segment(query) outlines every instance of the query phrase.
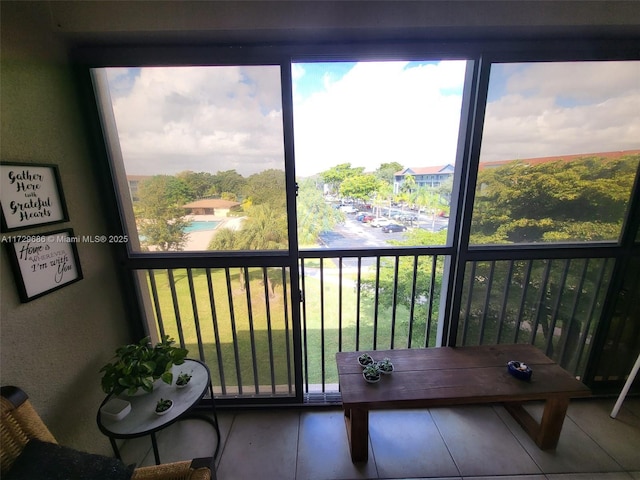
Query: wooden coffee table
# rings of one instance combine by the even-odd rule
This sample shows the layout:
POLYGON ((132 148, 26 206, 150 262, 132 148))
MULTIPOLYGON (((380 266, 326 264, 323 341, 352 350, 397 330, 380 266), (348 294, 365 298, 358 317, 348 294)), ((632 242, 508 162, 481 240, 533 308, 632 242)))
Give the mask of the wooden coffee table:
POLYGON ((533 345, 503 345, 367 351, 377 361, 389 356, 394 366, 394 373, 383 376, 379 383, 371 384, 365 382, 357 358, 361 352, 340 352, 336 354, 340 386, 352 461, 366 461, 368 456, 368 411, 374 409, 393 409, 487 403, 502 403, 541 449, 552 449, 556 447, 570 398, 591 396, 589 389, 533 345), (531 381, 518 380, 507 372, 507 362, 511 360, 523 361, 533 369, 531 381), (545 400, 542 418, 540 424, 522 407, 521 402, 545 400))

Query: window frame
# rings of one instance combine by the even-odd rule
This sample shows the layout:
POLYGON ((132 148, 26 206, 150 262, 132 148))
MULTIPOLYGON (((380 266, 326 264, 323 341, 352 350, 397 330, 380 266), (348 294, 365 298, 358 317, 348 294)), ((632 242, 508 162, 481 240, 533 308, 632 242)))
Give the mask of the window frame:
MULTIPOLYGON (((288 265, 293 285, 299 285, 298 260, 315 253, 313 249, 299 250, 295 218, 295 177, 291 79, 291 64, 297 62, 324 61, 383 60, 465 59, 469 61, 464 88, 468 95, 467 101, 463 101, 456 162, 459 166, 453 188, 449 237, 447 245, 438 247, 402 247, 402 253, 423 253, 427 250, 447 257, 451 274, 447 276, 442 310, 444 317, 439 326, 440 344, 455 346, 465 266, 469 261, 558 258, 614 258, 614 272, 603 310, 603 319, 612 316, 628 256, 640 257, 640 243, 636 242, 636 233, 640 228, 640 182, 637 174, 628 211, 625 217, 619 242, 615 244, 470 245, 469 238, 490 72, 492 63, 522 62, 640 60, 636 39, 604 38, 580 39, 516 39, 511 42, 489 40, 437 42, 411 41, 319 45, 313 44, 186 46, 104 46, 78 45, 72 52, 72 59, 78 66, 78 80, 84 92, 98 160, 96 164, 97 175, 103 178, 106 171, 112 179, 108 157, 109 144, 103 137, 88 74, 90 68, 115 66, 210 65, 280 65, 281 73, 288 217, 290 245, 288 251, 252 252, 189 252, 189 256, 168 253, 138 254, 126 251, 125 245, 113 245, 116 257, 126 276, 125 285, 135 285, 135 281, 127 274, 139 269, 156 268, 224 267, 241 265, 274 266, 288 265)), ((107 216, 114 233, 124 234, 118 197, 119 186, 100 181, 107 216)), ((297 402, 301 402, 300 367, 300 320, 298 308, 293 308, 297 402)), ((600 321, 585 380, 593 383, 598 347, 604 340, 608 322, 600 321)), ((331 256, 383 255, 387 250, 356 249, 331 251, 331 256)), ((129 300, 139 312, 143 311, 140 298, 129 294, 129 300)), ((300 292, 294 287, 291 292, 293 305, 301 303, 300 292)), ((144 331, 135 315, 132 319, 134 332, 144 331)))

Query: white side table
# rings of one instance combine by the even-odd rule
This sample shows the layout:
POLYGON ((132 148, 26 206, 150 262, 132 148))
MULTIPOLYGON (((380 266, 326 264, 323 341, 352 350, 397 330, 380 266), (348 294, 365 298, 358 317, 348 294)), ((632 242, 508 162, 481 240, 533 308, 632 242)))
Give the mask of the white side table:
MULTIPOLYGON (((157 381, 152 392, 134 396, 127 396, 122 393, 119 397, 131 403, 131 411, 123 418, 119 420, 112 420, 102 415, 99 408, 97 416, 97 424, 102 433, 109 437, 115 456, 120 460, 120 455, 115 439, 125 439, 150 435, 156 464, 160 464, 156 433, 179 420, 187 418, 198 418, 209 422, 215 429, 218 441, 214 455, 214 459, 218 456, 220 445, 220 433, 209 371, 206 365, 198 360, 186 359, 183 364, 171 367, 175 383, 169 385, 161 381, 157 381), (204 396, 208 389, 210 393, 212 404, 213 418, 203 415, 199 415, 192 410, 204 396), (155 411, 156 403, 160 398, 173 400, 173 407, 165 415, 157 415, 155 411), (192 374, 190 382, 183 388, 176 388, 175 380, 181 372, 192 374)), ((112 396, 108 395, 102 403, 101 408, 112 396)))

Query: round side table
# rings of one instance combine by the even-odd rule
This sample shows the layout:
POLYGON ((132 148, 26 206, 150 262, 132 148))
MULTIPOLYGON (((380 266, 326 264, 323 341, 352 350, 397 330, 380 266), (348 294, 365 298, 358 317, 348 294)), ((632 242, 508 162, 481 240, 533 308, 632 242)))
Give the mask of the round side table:
MULTIPOLYGON (((115 439, 125 439, 150 435, 156 464, 160 464, 156 433, 179 420, 187 418, 198 418, 206 421, 214 427, 217 437, 217 442, 214 459, 218 456, 220 445, 220 434, 209 370, 203 362, 191 359, 185 359, 184 364, 172 366, 174 383, 169 385, 159 380, 155 382, 153 392, 132 396, 122 394, 117 397, 131 403, 131 410, 124 418, 117 420, 106 417, 98 408, 97 423, 102 433, 109 437, 115 456, 120 460, 120 454, 115 439), (192 411, 204 396, 208 389, 211 394, 213 418, 198 414, 192 411), (166 414, 160 415, 155 413, 156 402, 161 398, 173 400, 173 406, 166 414), (192 374, 190 382, 183 388, 176 388, 175 380, 181 372, 192 374)), ((113 397, 109 394, 102 403, 101 407, 113 397)))

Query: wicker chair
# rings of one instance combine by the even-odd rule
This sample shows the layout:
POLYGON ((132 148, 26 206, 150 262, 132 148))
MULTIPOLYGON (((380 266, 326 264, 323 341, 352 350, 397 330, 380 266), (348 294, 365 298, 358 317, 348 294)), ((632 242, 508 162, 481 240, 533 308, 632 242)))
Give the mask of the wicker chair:
MULTIPOLYGON (((45 442, 58 443, 41 419, 31 404, 26 393, 17 387, 7 386, 1 388, 1 396, 0 451, 1 471, 0 476, 4 476, 9 470, 30 439, 38 439, 45 442)), ((191 461, 184 461, 145 467, 140 467, 135 469, 131 478, 135 480, 211 480, 216 478, 215 471, 211 458, 204 458, 191 461)))

